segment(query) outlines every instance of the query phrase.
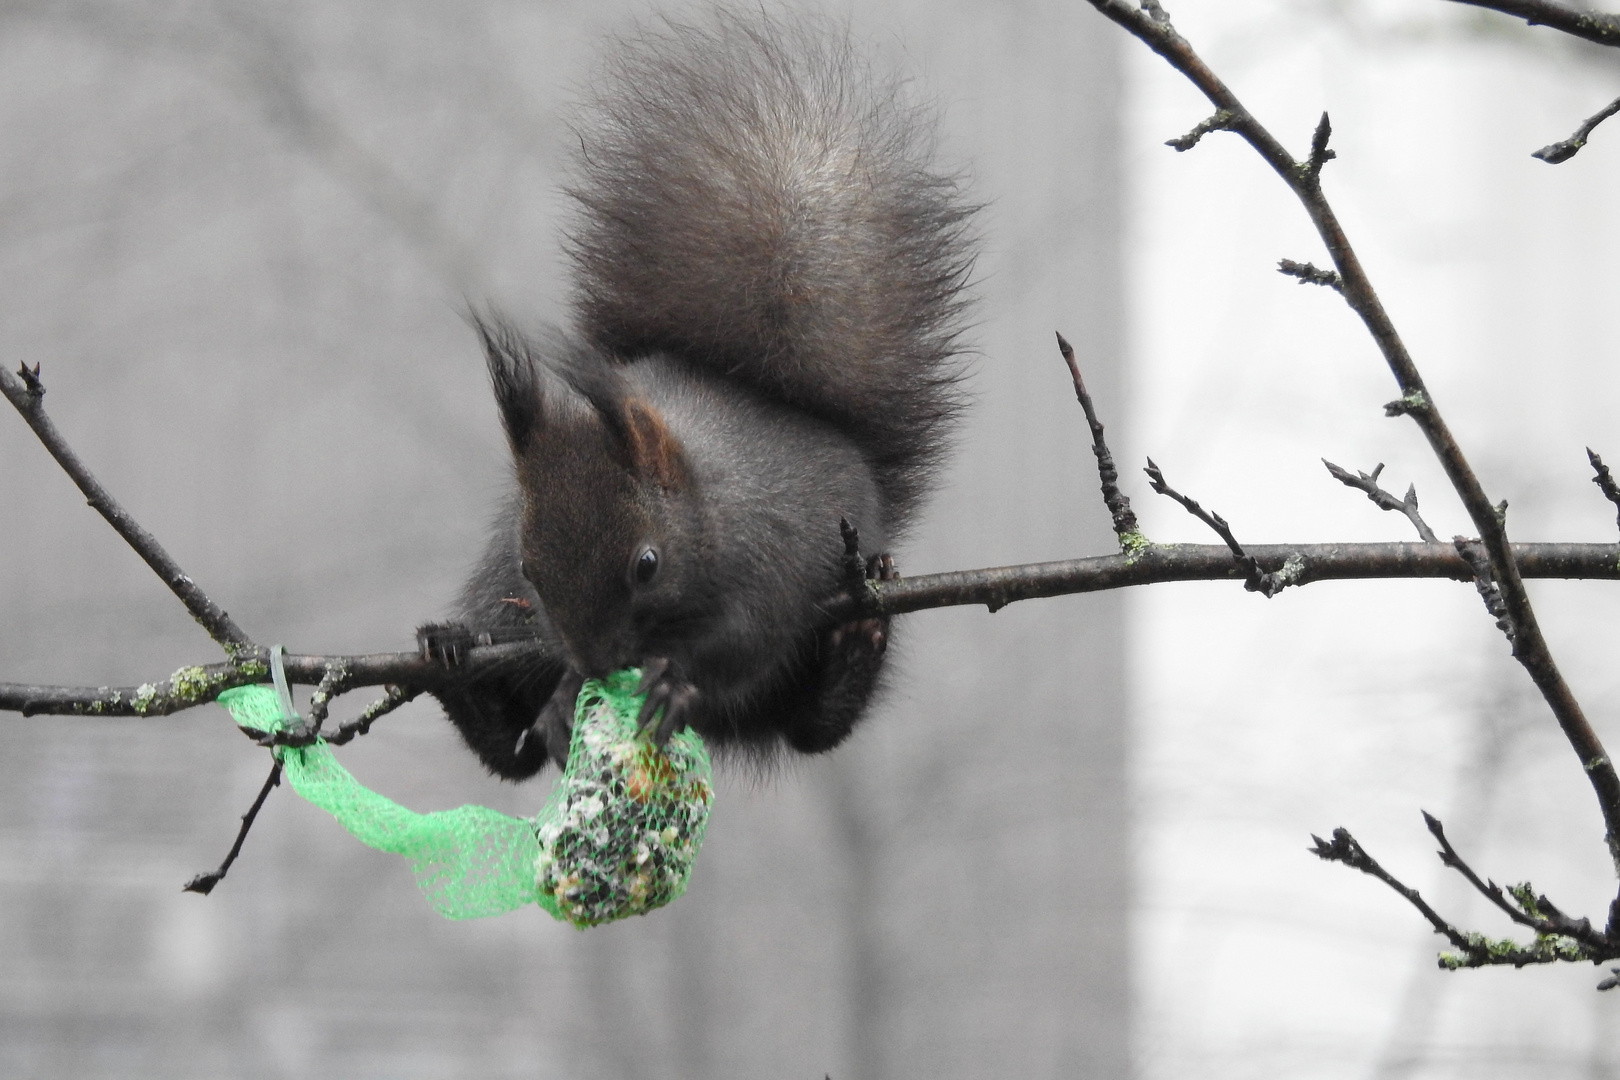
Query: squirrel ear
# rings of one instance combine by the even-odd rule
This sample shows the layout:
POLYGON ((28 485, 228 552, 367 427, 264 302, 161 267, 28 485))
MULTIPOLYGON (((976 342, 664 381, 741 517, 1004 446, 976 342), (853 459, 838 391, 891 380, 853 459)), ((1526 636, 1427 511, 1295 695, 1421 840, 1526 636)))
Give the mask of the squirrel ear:
POLYGON ((666 490, 682 489, 687 485, 688 472, 683 449, 658 412, 652 405, 638 398, 628 398, 623 401, 621 415, 623 440, 633 469, 644 478, 653 481, 666 490))
POLYGON ((529 445, 541 423, 543 400, 535 362, 528 343, 521 334, 497 316, 474 313, 471 320, 484 345, 489 373, 504 428, 513 451, 520 454, 529 445))

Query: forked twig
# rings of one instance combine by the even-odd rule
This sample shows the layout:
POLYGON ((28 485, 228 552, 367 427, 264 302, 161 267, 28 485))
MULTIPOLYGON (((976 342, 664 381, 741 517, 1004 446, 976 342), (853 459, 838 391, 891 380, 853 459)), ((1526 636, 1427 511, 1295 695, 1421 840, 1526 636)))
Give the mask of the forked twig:
POLYGON ((1438 537, 1419 514, 1415 485, 1410 485, 1404 499, 1398 499, 1377 484, 1377 480, 1385 466, 1380 462, 1371 473, 1358 472, 1354 474, 1323 458, 1323 463, 1333 477, 1347 486, 1363 491, 1374 504, 1383 510, 1401 512, 1413 525, 1426 543, 1440 543, 1438 537))

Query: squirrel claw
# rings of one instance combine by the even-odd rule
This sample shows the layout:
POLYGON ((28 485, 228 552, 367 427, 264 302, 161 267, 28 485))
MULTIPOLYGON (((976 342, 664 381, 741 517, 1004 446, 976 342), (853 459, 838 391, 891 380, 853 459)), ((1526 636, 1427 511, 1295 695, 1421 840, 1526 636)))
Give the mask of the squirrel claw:
POLYGON ((419 652, 423 660, 440 664, 448 668, 458 667, 463 661, 475 642, 471 631, 464 625, 457 623, 427 623, 417 628, 417 640, 419 652))
POLYGON ((542 708, 534 723, 520 735, 518 745, 520 749, 528 740, 537 734, 543 741, 549 757, 561 768, 566 767, 572 736, 572 722, 576 701, 583 682, 582 676, 570 666, 564 673, 551 697, 542 708))
POLYGON ((639 732, 649 736, 656 746, 663 748, 674 734, 688 726, 687 717, 698 695, 697 688, 672 672, 668 658, 649 658, 642 664, 642 679, 638 691, 646 694, 637 720, 639 732))
MULTIPOLYGON (((884 617, 869 617, 838 625, 828 632, 827 641, 828 647, 835 651, 863 646, 878 658, 886 651, 888 619, 884 617)), ((866 560, 863 581, 892 581, 900 579, 891 555, 883 553, 866 560)), ((846 533, 846 541, 850 540, 854 531, 851 527, 846 533)))

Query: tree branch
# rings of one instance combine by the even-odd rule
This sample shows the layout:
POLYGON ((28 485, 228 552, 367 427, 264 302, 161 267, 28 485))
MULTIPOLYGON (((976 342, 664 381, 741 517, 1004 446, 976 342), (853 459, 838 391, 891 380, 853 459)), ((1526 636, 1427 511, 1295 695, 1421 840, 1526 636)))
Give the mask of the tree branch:
MULTIPOLYGON (((862 610, 886 616, 944 607, 984 605, 990 612, 1019 601, 1171 582, 1248 580, 1227 546, 1154 543, 1135 553, 927 575, 867 584, 869 595, 859 599, 842 592, 823 606, 829 621, 853 618, 862 610)), ((358 730, 417 695, 517 663, 552 660, 542 643, 533 640, 472 647, 455 670, 411 652, 352 655, 286 655, 285 668, 291 683, 318 686, 334 667, 346 668, 345 690, 387 685, 389 693, 358 720, 344 725, 326 740, 335 744, 349 741, 358 730)), ((211 701, 224 689, 265 681, 269 668, 255 660, 185 667, 168 677, 138 686, 85 687, 0 683, 0 710, 30 715, 152 717, 168 715, 211 701)), ((1322 581, 1402 578, 1472 581, 1473 571, 1451 544, 1394 543, 1254 545, 1244 549, 1264 573, 1280 573, 1292 562, 1290 584, 1299 586, 1322 581)), ((1524 577, 1620 581, 1620 544, 1527 543, 1512 546, 1524 577)))
POLYGON ((1620 46, 1620 17, 1604 12, 1577 9, 1553 0, 1451 0, 1455 2, 1488 9, 1523 19, 1531 25, 1545 25, 1582 39, 1606 46, 1620 46))
POLYGON ((208 895, 219 882, 224 879, 229 869, 239 855, 255 819, 271 792, 280 782, 282 771, 281 761, 275 760, 268 776, 256 798, 246 813, 240 817, 241 823, 233 845, 219 867, 213 871, 197 875, 183 887, 183 891, 208 895))
POLYGON ((1313 834, 1311 852, 1326 861, 1337 861, 1379 879, 1413 905, 1439 934, 1445 936, 1457 951, 1439 954, 1438 965, 1447 970, 1493 966, 1522 966, 1558 962, 1599 962, 1620 957, 1620 947, 1607 936, 1592 930, 1586 920, 1572 921, 1559 914, 1557 920, 1543 917, 1541 904, 1556 912, 1546 897, 1536 897, 1528 883, 1509 890, 1523 910, 1517 910, 1502 897, 1500 887, 1483 882, 1452 850, 1436 820, 1425 812, 1424 817, 1443 846, 1441 857, 1446 866, 1459 870, 1476 887, 1517 922, 1536 930, 1535 942, 1527 946, 1510 939, 1491 939, 1480 933, 1459 930, 1423 899, 1418 891, 1401 882, 1374 860, 1346 829, 1336 827, 1329 842, 1313 834), (1578 939, 1570 930, 1584 933, 1586 940, 1578 939))
POLYGON ((37 363, 31 370, 24 364, 15 375, 0 367, 0 392, 10 401, 47 450, 80 489, 93 509, 97 510, 175 594, 195 620, 233 657, 237 657, 257 648, 251 640, 231 619, 179 566, 154 537, 137 523, 96 479, 69 446, 42 407, 44 391, 37 363))

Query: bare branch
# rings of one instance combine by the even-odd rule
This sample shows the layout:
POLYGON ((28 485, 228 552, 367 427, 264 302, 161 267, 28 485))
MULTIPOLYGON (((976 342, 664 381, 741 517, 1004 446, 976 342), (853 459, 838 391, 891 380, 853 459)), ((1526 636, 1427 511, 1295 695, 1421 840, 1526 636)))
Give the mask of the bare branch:
POLYGON ((1417 890, 1406 886, 1375 861, 1345 828, 1340 827, 1333 830, 1331 842, 1312 834, 1314 848, 1306 849, 1326 861, 1336 861, 1379 879, 1410 902, 1432 925, 1436 933, 1443 934, 1455 947, 1467 951, 1472 947, 1465 935, 1436 912, 1421 896, 1417 890))
POLYGON ((1576 37, 1602 45, 1620 46, 1620 17, 1600 11, 1577 9, 1555 0, 1452 0, 1455 2, 1485 8, 1524 19, 1531 25, 1545 25, 1576 37))
POLYGON ((1571 138, 1547 146, 1537 151, 1531 155, 1550 164, 1559 164, 1573 157, 1585 144, 1594 129, 1604 120, 1620 111, 1620 97, 1587 119, 1571 138))
MULTIPOLYGON (((1515 910, 1502 899, 1498 905, 1521 924, 1538 928, 1534 942, 1527 946, 1509 939, 1492 939, 1475 932, 1462 931, 1445 919, 1412 888, 1405 885, 1374 860, 1346 829, 1336 827, 1329 842, 1313 835, 1314 847, 1308 850, 1327 861, 1337 861, 1379 879, 1413 905, 1439 934, 1443 934, 1458 952, 1439 954, 1439 967, 1450 970, 1491 966, 1522 966, 1559 962, 1598 962, 1620 956, 1615 944, 1586 925, 1585 930, 1594 936, 1591 946, 1556 928, 1557 924, 1533 914, 1545 899, 1530 896, 1528 885, 1515 888, 1515 898, 1528 905, 1525 914, 1515 910)), ((1445 842, 1442 832, 1436 832, 1446 849, 1440 854, 1446 865, 1458 868, 1465 866, 1445 842)), ((1496 903, 1499 897, 1469 869, 1464 875, 1496 903)), ((1425 819, 1438 827, 1438 822, 1425 813, 1425 819)))
POLYGON ((1404 499, 1397 500, 1392 494, 1378 486, 1376 482, 1384 467, 1383 463, 1378 464, 1371 474, 1357 471, 1354 475, 1324 458, 1323 463, 1333 477, 1347 486, 1363 491, 1373 503, 1383 510, 1401 512, 1413 524, 1422 539, 1428 543, 1439 543, 1438 537, 1420 515, 1414 485, 1410 485, 1404 499))
POLYGON ((1086 388, 1074 351, 1060 332, 1057 339, 1061 353, 1069 369, 1077 399, 1081 406, 1092 434, 1093 450, 1097 463, 1103 500, 1111 516, 1113 528, 1118 538, 1122 551, 1128 554, 1143 547, 1147 542, 1139 530, 1138 522, 1128 499, 1118 487, 1118 473, 1104 436, 1104 426, 1099 420, 1089 393, 1086 388))
POLYGON ((233 657, 255 648, 250 638, 229 618, 178 565, 153 536, 138 524, 95 478, 69 446, 42 407, 44 391, 37 364, 31 370, 24 364, 16 375, 0 368, 0 391, 11 402, 48 451, 84 494, 90 506, 100 513, 173 592, 196 621, 233 657))
POLYGON ((241 816, 241 824, 234 842, 223 862, 215 871, 199 874, 183 887, 183 891, 208 895, 225 876, 239 854, 258 813, 264 804, 273 788, 279 785, 282 771, 281 761, 276 760, 263 786, 247 812, 241 816))

